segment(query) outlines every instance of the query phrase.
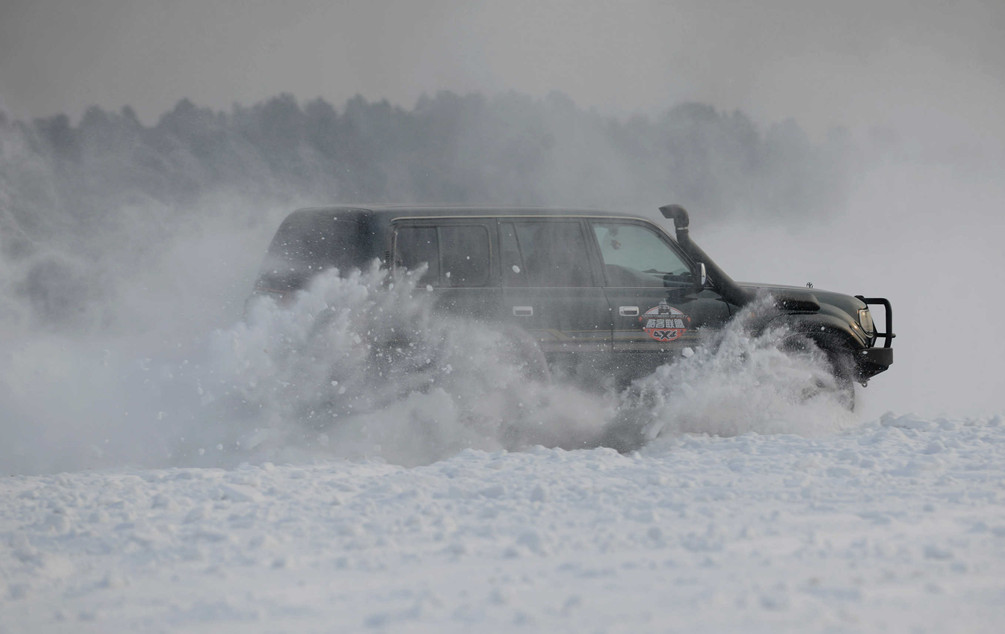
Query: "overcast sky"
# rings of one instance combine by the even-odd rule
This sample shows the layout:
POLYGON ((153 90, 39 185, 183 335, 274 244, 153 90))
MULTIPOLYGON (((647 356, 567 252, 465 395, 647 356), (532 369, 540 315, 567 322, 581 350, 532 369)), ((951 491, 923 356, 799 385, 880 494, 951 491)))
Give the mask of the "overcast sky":
POLYGON ((76 120, 89 104, 113 110, 130 104, 148 124, 184 97, 219 110, 237 103, 248 105, 286 91, 304 101, 320 96, 339 106, 355 93, 411 107, 420 94, 444 89, 493 93, 510 89, 537 96, 559 89, 581 105, 614 114, 654 113, 682 100, 701 101, 725 110, 742 109, 764 124, 792 117, 816 135, 839 123, 855 128, 893 124, 910 132, 937 130, 944 135, 1005 137, 1005 0, 860 0, 654 1, 300 0, 3 0, 0 4, 0 104, 16 118, 25 119, 65 112, 76 120))

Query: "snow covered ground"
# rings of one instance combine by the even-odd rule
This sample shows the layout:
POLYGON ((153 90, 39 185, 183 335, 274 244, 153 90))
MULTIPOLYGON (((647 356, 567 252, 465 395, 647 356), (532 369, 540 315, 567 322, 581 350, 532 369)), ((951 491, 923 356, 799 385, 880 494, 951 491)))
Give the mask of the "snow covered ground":
POLYGON ((235 468, 124 469, 4 478, 0 487, 0 569, 6 587, 0 597, 0 632, 558 631, 567 632, 998 632, 1005 614, 1005 431, 1001 419, 961 420, 890 416, 822 437, 748 433, 730 438, 688 433, 658 440, 625 456, 609 449, 573 450, 537 448, 521 452, 467 450, 428 465, 408 468, 373 460, 333 460, 301 465, 246 464, 235 468))
POLYGON ((907 414, 851 415, 825 397, 802 400, 798 380, 815 372, 813 359, 788 360, 765 339, 728 335, 716 353, 700 351, 644 380, 645 399, 532 382, 484 328, 439 319, 406 286, 383 292, 374 272, 342 281, 331 275, 288 311, 258 304, 246 322, 217 332, 186 351, 135 360, 135 347, 106 348, 91 342, 21 341, 3 358, 5 420, 0 494, 0 632, 486 632, 998 632, 1005 617, 1005 428, 998 416, 958 418, 907 414), (385 337, 392 331, 412 338, 403 356, 390 365, 368 352, 361 340, 385 337), (599 445, 612 424, 635 429, 645 442, 624 454, 599 445))
POLYGON ((810 359, 789 363, 765 340, 730 337, 717 355, 699 353, 645 380, 642 399, 527 381, 491 331, 434 318, 405 291, 374 293, 375 280, 327 281, 290 311, 257 307, 245 324, 221 315, 244 300, 252 276, 268 236, 240 235, 224 215, 173 246, 161 260, 125 275, 109 296, 110 331, 60 336, 0 310, 0 633, 45 632, 739 632, 1000 632, 1005 618, 1005 407, 1001 392, 1001 300, 994 293, 1003 267, 1000 169, 955 172, 927 166, 876 173, 847 205, 856 214, 825 229, 749 228, 702 237, 703 245, 740 278, 888 296, 895 308, 895 365, 863 391, 855 416, 824 399, 802 400, 800 382, 817 371, 810 359), (392 328, 409 334, 404 366, 369 356, 360 342, 387 337, 392 328), (612 425, 637 431, 638 449, 621 454, 602 446, 612 425))

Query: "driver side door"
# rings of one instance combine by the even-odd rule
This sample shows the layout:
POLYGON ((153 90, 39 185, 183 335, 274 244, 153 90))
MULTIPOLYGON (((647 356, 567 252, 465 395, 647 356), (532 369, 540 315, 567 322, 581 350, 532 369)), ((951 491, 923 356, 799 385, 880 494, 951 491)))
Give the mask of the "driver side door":
POLYGON ((616 219, 596 219, 589 223, 603 262, 604 290, 613 320, 613 348, 614 352, 669 354, 700 345, 711 331, 722 326, 729 318, 729 307, 719 294, 710 288, 698 289, 697 266, 678 249, 676 243, 654 225, 643 221, 616 219))

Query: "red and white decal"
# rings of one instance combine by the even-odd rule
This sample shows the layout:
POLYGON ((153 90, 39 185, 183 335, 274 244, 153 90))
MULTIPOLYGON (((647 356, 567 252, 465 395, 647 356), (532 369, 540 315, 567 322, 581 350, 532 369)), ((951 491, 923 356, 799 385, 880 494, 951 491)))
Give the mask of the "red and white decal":
POLYGON ((659 305, 647 311, 638 318, 643 325, 643 330, 653 339, 660 342, 670 342, 679 339, 685 332, 691 319, 679 309, 669 306, 664 299, 659 305))

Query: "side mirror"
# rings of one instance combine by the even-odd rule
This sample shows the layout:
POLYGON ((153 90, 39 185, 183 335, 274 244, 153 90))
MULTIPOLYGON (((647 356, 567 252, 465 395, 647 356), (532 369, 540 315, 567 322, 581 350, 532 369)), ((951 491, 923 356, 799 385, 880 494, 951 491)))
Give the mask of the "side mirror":
POLYGON ((707 274, 706 267, 704 262, 698 262, 699 274, 699 278, 697 282, 697 286, 699 291, 705 289, 707 282, 707 274))

